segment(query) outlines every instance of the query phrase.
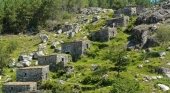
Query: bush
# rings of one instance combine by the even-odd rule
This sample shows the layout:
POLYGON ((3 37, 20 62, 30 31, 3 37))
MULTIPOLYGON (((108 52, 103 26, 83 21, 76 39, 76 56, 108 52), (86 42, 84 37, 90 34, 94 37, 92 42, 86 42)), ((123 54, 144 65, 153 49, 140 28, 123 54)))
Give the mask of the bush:
POLYGON ((64 12, 63 15, 63 19, 70 19, 72 16, 70 13, 66 12, 64 12))
POLYGON ((158 41, 163 44, 165 44, 170 41, 170 36, 169 38, 170 34, 170 30, 169 32, 170 26, 170 25, 161 25, 156 33, 157 33, 156 38, 157 36, 158 41))
POLYGON ((7 49, 8 52, 11 53, 15 50, 17 49, 18 43, 15 41, 11 41, 8 46, 7 49))
POLYGON ((83 84, 87 85, 88 84, 92 84, 92 85, 96 84, 101 80, 99 76, 87 76, 80 82, 83 84))
POLYGON ((138 92, 140 87, 138 82, 137 82, 134 80, 127 79, 123 78, 117 78, 119 79, 115 79, 113 82, 111 93, 137 93, 138 92))

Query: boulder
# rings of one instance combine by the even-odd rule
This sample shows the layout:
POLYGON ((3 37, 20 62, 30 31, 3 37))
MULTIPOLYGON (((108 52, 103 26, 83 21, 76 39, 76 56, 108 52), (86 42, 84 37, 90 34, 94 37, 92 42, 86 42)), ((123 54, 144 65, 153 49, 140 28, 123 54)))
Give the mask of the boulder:
POLYGON ((23 54, 21 54, 18 59, 18 61, 29 60, 27 61, 32 61, 32 56, 27 55, 23 54))
POLYGON ((168 77, 170 78, 170 69, 168 68, 163 67, 156 69, 156 73, 157 72, 160 74, 164 74, 168 77))
POLYGON ((93 23, 99 20, 100 18, 100 16, 94 16, 92 19, 92 23, 93 23))
POLYGON ((91 67, 92 71, 93 71, 97 70, 99 67, 97 64, 93 64, 91 65, 92 69, 91 67))
POLYGON ((36 59, 38 59, 38 57, 43 56, 45 55, 43 51, 37 51, 35 52, 34 53, 33 58, 36 59))
POLYGON ((74 24, 73 32, 78 33, 80 30, 80 25, 76 24, 74 24))
POLYGON ((169 47, 165 50, 170 51, 170 47, 169 47))
POLYGON ((141 65, 138 65, 138 68, 143 68, 143 64, 139 64, 141 65))
POLYGON ((61 47, 56 47, 58 48, 55 48, 54 52, 57 53, 61 52, 62 48, 61 50, 61 47))
POLYGON ((75 32, 69 32, 68 34, 68 38, 73 38, 75 36, 75 32))
POLYGON ((63 34, 65 32, 73 31, 74 26, 73 25, 66 22, 62 27, 63 34))
POLYGON ((20 63, 17 63, 15 64, 17 68, 21 68, 24 67, 22 63, 18 62, 20 63))
POLYGON ((158 53, 160 57, 162 57, 166 56, 166 52, 162 52, 164 51, 158 53))
POLYGON ((42 51, 46 48, 46 44, 39 44, 38 47, 38 51, 42 51))
POLYGON ((57 34, 61 34, 63 32, 62 29, 59 29, 57 32, 57 34))
POLYGON ((157 84, 158 86, 158 88, 159 86, 161 90, 166 91, 170 90, 170 88, 167 86, 163 84, 157 84))
POLYGON ((9 66, 10 68, 15 67, 16 62, 15 59, 12 59, 10 63, 9 62, 9 66))
POLYGON ((151 29, 152 25, 139 25, 137 26, 132 29, 132 33, 130 37, 130 40, 128 44, 128 49, 129 47, 136 48, 148 48, 153 47, 159 45, 159 44, 156 38, 155 39, 155 35, 152 33, 156 32, 152 30, 154 29, 151 29))
POLYGON ((60 42, 52 42, 51 47, 53 49, 55 49, 57 46, 58 44, 59 46, 60 42))
POLYGON ((41 40, 42 43, 44 43, 48 41, 48 35, 44 34, 40 34, 40 36, 39 36, 41 40))
POLYGON ((31 65, 31 62, 27 60, 20 61, 20 63, 25 67, 27 67, 31 65))
POLYGON ((170 63, 167 63, 168 66, 170 66, 170 63))

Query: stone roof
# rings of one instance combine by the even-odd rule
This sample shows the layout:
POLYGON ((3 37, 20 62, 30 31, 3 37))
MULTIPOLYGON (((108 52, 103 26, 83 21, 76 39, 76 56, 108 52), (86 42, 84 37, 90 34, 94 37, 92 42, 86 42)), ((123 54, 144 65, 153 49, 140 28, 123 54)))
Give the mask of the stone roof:
POLYGON ((145 30, 143 31, 147 30, 148 30, 148 28, 152 26, 148 25, 144 25, 146 24, 143 25, 139 25, 133 28, 133 30, 145 30))
POLYGON ((50 65, 45 65, 47 66, 34 66, 30 67, 18 68, 19 69, 39 69, 48 67, 50 65))
POLYGON ((69 54, 56 53, 53 53, 53 54, 42 56, 39 58, 44 57, 55 56, 59 56, 58 55, 60 56, 63 55, 64 56, 69 54))
POLYGON ((36 82, 9 82, 7 83, 3 84, 5 85, 27 85, 36 84, 36 82))
POLYGON ((82 43, 87 42, 91 42, 88 40, 77 40, 70 42, 65 42, 61 44, 67 44, 76 43, 80 43, 81 42, 82 43))

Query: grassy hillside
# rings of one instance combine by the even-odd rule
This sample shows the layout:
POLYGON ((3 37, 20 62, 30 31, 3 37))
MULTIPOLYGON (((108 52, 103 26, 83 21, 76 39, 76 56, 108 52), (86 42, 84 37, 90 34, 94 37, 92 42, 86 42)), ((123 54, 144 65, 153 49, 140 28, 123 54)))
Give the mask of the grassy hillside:
MULTIPOLYGON (((50 72, 50 78, 48 81, 44 81, 41 88, 48 89, 58 89, 55 91, 59 91, 59 93, 72 93, 73 91, 77 93, 79 92, 86 93, 109 93, 113 89, 112 84, 118 80, 117 73, 114 69, 116 63, 109 59, 116 56, 121 49, 126 47, 128 40, 129 35, 123 30, 120 27, 118 30, 118 35, 113 39, 108 42, 103 43, 97 42, 92 42, 92 46, 88 51, 87 55, 81 57, 81 59, 77 62, 71 62, 67 65, 74 67, 74 72, 70 74, 64 73, 61 71, 54 73, 50 72), (92 70, 94 65, 97 66, 96 70, 92 70), (61 79, 63 82, 65 83, 61 83, 61 79)), ((128 66, 127 70, 120 74, 120 78, 125 78, 126 81, 130 80, 134 81, 139 82, 139 93, 151 93, 155 91, 155 93, 163 93, 155 84, 160 83, 166 84, 170 86, 170 79, 165 77, 161 79, 149 80, 147 81, 143 79, 148 76, 162 76, 162 75, 154 73, 154 68, 162 66, 166 66, 166 65, 170 59, 170 54, 168 51, 165 59, 161 59, 158 57, 153 57, 148 55, 141 50, 128 51, 127 55, 130 59, 130 63, 128 66), (141 65, 144 67, 137 67, 141 65), (146 62, 147 59, 150 62, 146 62)), ((13 41, 17 44, 17 48, 14 52, 10 54, 10 57, 17 59, 20 54, 24 52, 26 53, 30 53, 37 50, 37 48, 40 43, 39 34, 33 36, 25 35, 8 35, 0 36, 0 42, 2 42, 4 46, 8 44, 13 41)), ((63 35, 57 35, 53 32, 49 32, 43 31, 40 33, 46 33, 49 37, 49 41, 45 50, 47 54, 51 54, 54 50, 50 49, 51 42, 56 41, 72 41, 77 40, 84 39, 83 37, 87 35, 90 32, 95 31, 99 29, 104 26, 106 19, 101 19, 95 24, 81 25, 81 30, 74 38, 68 39, 66 35, 62 34, 63 35)), ((1 83, 8 78, 12 76, 12 81, 15 81, 15 68, 14 71, 10 68, 5 68, 4 72, 4 76, 2 76, 1 83)), ((154 51, 165 51, 167 47, 159 46, 152 49, 154 51)), ((106 14, 101 14, 102 17, 111 18, 112 14, 108 13, 106 14)), ((131 86, 130 84, 126 84, 125 83, 126 87, 131 86)), ((128 27, 133 23, 131 20, 128 27)), ((91 18, 91 16, 88 17, 91 18)))

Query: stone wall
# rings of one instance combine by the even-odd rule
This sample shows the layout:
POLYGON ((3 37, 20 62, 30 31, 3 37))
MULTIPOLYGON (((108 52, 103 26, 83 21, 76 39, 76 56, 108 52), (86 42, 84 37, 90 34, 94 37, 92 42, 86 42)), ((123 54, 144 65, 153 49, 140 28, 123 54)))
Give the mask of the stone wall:
POLYGON ((17 93, 26 91, 30 91, 37 90, 37 83, 35 82, 9 82, 5 84, 4 84, 2 88, 3 93, 17 93))
POLYGON ((62 53, 70 54, 72 56, 72 60, 75 61, 77 61, 80 57, 82 55, 87 51, 84 51, 90 47, 90 45, 89 41, 75 41, 77 42, 72 42, 64 43, 60 46, 62 46, 62 53))
POLYGON ((116 36, 117 32, 115 28, 114 27, 110 28, 112 27, 105 27, 100 30, 101 31, 93 32, 91 35, 91 40, 94 41, 106 42, 110 40, 112 38, 116 36))
POLYGON ((52 71, 54 71, 58 69, 63 69, 67 64, 67 63, 71 61, 71 57, 69 55, 65 54, 53 54, 55 55, 43 56, 38 58, 38 64, 41 65, 49 65, 49 69, 52 71))
POLYGON ((16 77, 17 81, 24 82, 31 82, 29 81, 33 82, 36 82, 44 80, 47 80, 48 76, 49 68, 49 66, 36 66, 34 67, 30 67, 22 68, 18 68, 16 72, 16 77))
POLYGON ((127 26, 127 25, 129 21, 129 17, 127 16, 123 16, 121 17, 114 18, 112 19, 107 21, 106 25, 111 27, 115 26, 116 27, 127 26))
POLYGON ((138 14, 137 13, 136 8, 137 10, 136 6, 128 6, 124 8, 123 11, 125 15, 130 16, 138 14))

